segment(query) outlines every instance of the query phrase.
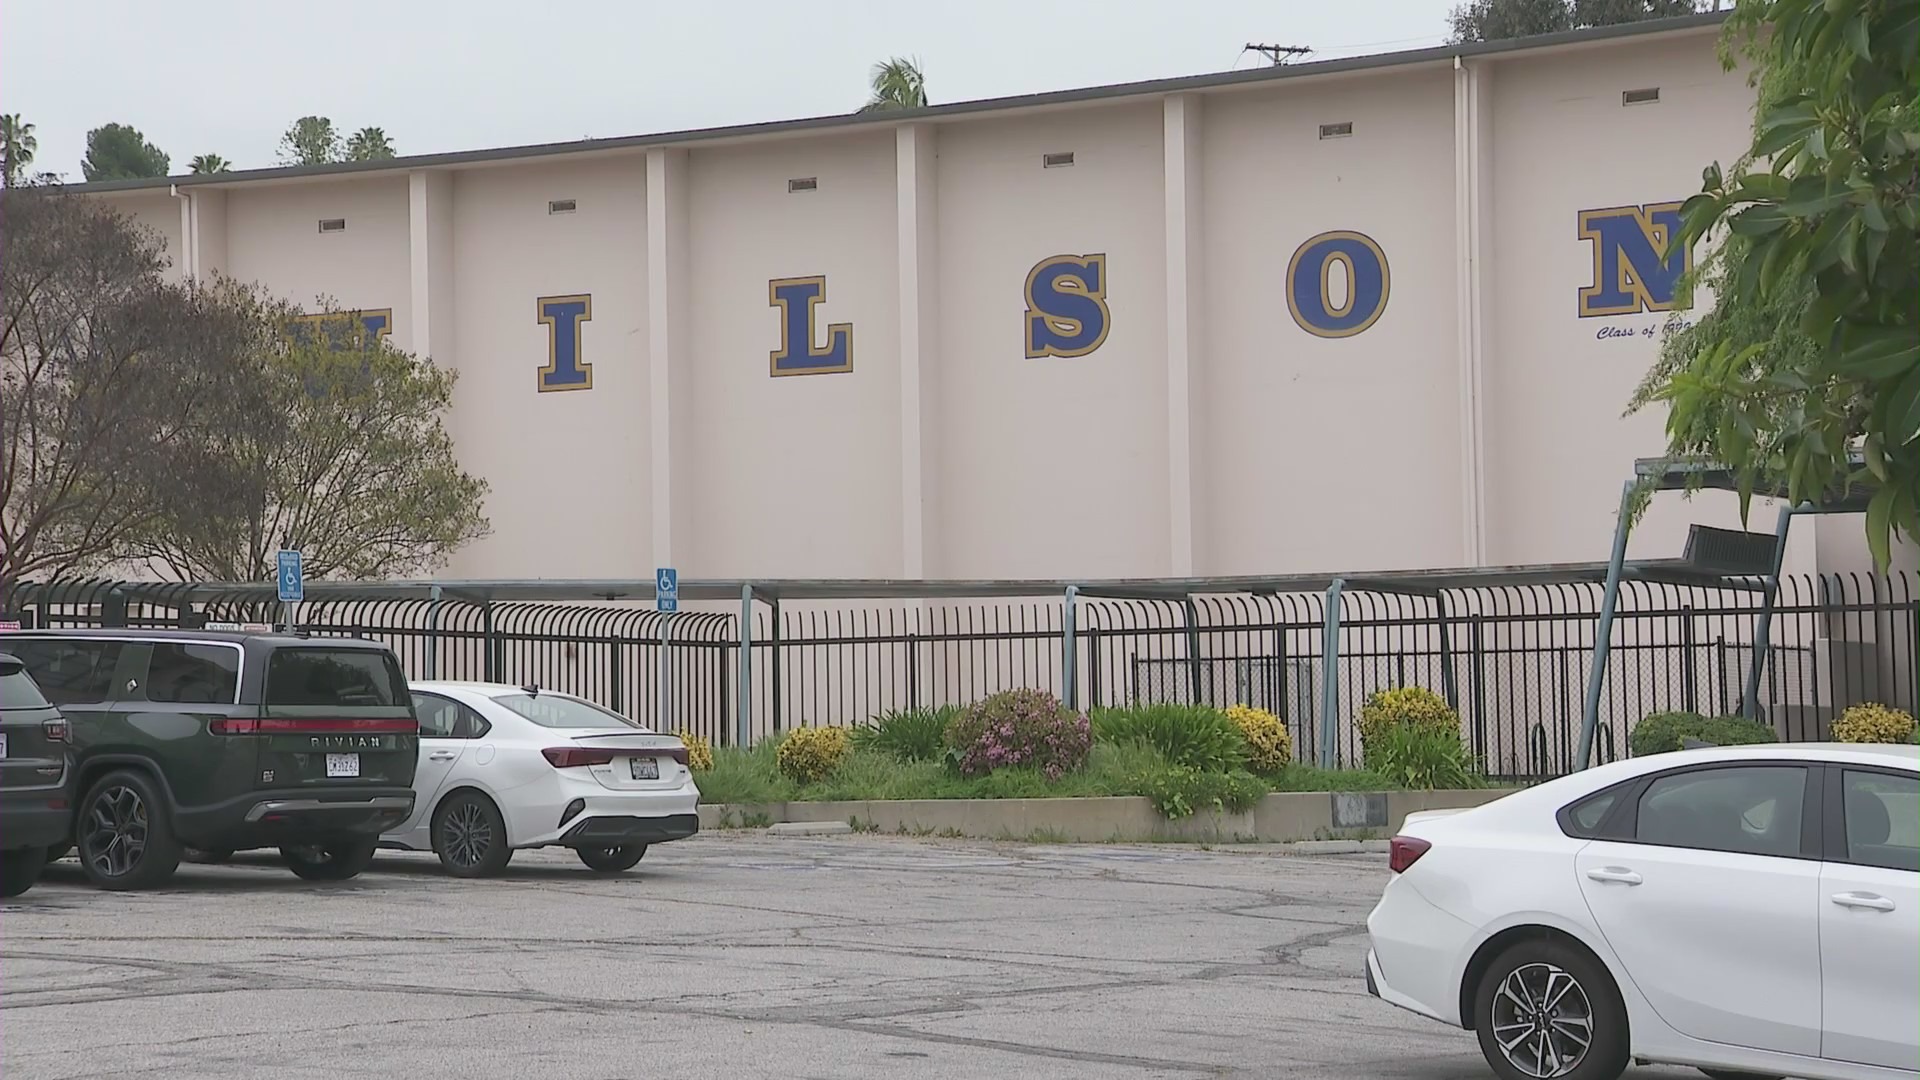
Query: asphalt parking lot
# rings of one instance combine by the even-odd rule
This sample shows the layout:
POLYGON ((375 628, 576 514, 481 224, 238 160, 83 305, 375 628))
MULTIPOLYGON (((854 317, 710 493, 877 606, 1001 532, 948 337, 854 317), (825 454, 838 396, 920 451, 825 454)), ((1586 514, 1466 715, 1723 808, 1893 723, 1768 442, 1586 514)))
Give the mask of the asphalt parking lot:
MULTIPOLYGON (((226 867, 185 866, 169 891, 115 895, 87 889, 71 860, 0 912, 0 1071, 10 1080, 77 1080, 96 1077, 261 1078, 407 1077, 618 1078, 1167 1077, 1224 1076, 1434 1080, 1489 1077, 1471 1035, 1416 1019, 1366 996, 1361 975, 1366 916, 1386 875, 1383 856, 1289 856, 1261 850, 1017 845, 863 835, 804 839, 722 832, 655 849, 634 873, 596 879, 567 852, 521 853, 502 879, 449 881, 429 857, 389 854, 357 881, 322 887, 300 881, 265 857, 226 867)), ((1687 1076, 1686 1071, 1640 1070, 1634 1076, 1687 1076)))

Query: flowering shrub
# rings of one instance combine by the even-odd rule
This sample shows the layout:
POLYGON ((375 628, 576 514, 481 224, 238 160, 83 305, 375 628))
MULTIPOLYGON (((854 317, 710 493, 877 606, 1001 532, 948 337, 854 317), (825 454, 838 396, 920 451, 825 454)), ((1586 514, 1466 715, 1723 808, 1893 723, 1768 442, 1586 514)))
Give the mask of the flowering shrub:
POLYGON ((1864 703, 1847 708, 1832 726, 1832 736, 1838 742, 1891 744, 1908 742, 1914 738, 1916 722, 1913 716, 1903 711, 1876 703, 1864 703))
POLYGON ((1378 741, 1380 735, 1388 728, 1402 727, 1426 730, 1460 732, 1460 721, 1458 715, 1439 694, 1422 687, 1403 687, 1373 692, 1364 703, 1360 713, 1359 730, 1363 748, 1378 741))
POLYGON ((1253 773, 1271 775, 1280 772, 1291 762, 1293 749, 1290 735, 1277 716, 1269 711, 1245 705, 1232 705, 1226 711, 1226 715, 1241 732, 1247 747, 1247 766, 1253 773))
POLYGON ((776 764, 782 774, 797 783, 805 784, 822 780, 834 771, 848 752, 851 745, 848 730, 842 727, 795 728, 781 740, 776 753, 776 764))
POLYGON ((714 766, 713 752, 710 743, 701 736, 687 732, 675 732, 675 736, 687 747, 689 768, 695 772, 707 772, 712 770, 714 766))
POLYGON ((999 693, 966 708, 950 720, 945 735, 951 763, 965 776, 980 776, 1001 768, 1025 766, 1036 768, 1051 781, 1085 764, 1093 742, 1087 717, 1067 708, 1054 696, 1041 690, 1021 689, 999 693))

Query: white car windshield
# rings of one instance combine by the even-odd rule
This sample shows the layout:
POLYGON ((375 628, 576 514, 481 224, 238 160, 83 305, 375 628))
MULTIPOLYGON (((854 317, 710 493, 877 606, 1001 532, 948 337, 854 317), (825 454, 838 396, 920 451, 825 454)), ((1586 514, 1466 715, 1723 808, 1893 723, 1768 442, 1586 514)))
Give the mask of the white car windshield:
POLYGON ((602 728, 612 726, 642 728, 639 724, 619 714, 581 700, 552 694, 527 694, 523 693, 493 697, 495 702, 535 723, 548 728, 602 728))

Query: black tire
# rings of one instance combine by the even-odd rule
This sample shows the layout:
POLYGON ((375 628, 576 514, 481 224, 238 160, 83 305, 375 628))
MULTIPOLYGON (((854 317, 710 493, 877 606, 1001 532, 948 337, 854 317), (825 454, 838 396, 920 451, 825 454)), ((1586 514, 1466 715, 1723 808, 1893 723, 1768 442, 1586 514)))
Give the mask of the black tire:
POLYGON ((130 770, 116 770, 96 781, 82 801, 75 827, 75 843, 83 871, 94 886, 111 891, 139 890, 163 884, 173 876, 184 850, 174 832, 166 802, 158 784, 146 773, 130 770))
POLYGON ((597 873, 608 874, 623 872, 638 864, 647 852, 648 846, 642 843, 610 847, 583 847, 574 849, 583 864, 597 873))
POLYGON ((185 849, 184 860, 191 863, 207 865, 218 865, 228 863, 235 853, 234 849, 203 849, 190 847, 185 849))
POLYGON ((1608 971, 1584 950, 1558 939, 1534 939, 1515 944, 1494 960, 1473 993, 1473 1023, 1484 1056, 1493 1072, 1504 1080, 1539 1080, 1550 1075, 1559 1080, 1616 1080, 1629 1064, 1630 1044, 1625 1004, 1608 971), (1557 1072, 1555 1065, 1571 1059, 1574 1067, 1557 1072), (1587 1039, 1584 1047, 1579 1043, 1583 1026, 1587 1039), (1514 1048, 1503 1049, 1503 1038, 1514 1048))
POLYGON ((1753 1073, 1732 1070, 1702 1067, 1698 1071, 1713 1080, 1784 1080, 1780 1075, 1753 1073))
POLYGON ((0 897, 14 897, 28 891, 37 881, 47 861, 45 849, 35 847, 10 850, 0 853, 0 897))
POLYGON ((476 878, 494 875, 503 870, 513 856, 503 817, 493 802, 484 795, 471 791, 460 791, 445 800, 435 810, 431 835, 433 848, 445 870, 455 877, 476 878))
POLYGON ((287 866, 300 878, 311 881, 343 881, 356 877, 371 864, 377 849, 377 838, 328 841, 311 844, 281 846, 280 851, 287 866))
POLYGON ((73 845, 67 841, 49 847, 46 851, 46 857, 45 862, 50 864, 63 858, 73 851, 73 845))

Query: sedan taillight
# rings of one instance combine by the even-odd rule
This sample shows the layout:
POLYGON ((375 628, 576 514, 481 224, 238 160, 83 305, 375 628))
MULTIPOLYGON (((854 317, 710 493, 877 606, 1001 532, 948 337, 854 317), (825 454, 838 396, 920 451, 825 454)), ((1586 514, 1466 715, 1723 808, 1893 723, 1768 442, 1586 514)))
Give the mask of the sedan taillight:
POLYGON ((558 747, 542 749, 542 754, 554 768, 564 768, 612 764, 616 751, 605 749, 594 749, 574 747, 558 747))
POLYGON ((1403 873, 1414 865, 1432 846, 1429 841, 1415 837, 1402 835, 1393 837, 1390 841, 1389 862, 1390 870, 1396 874, 1403 873))

